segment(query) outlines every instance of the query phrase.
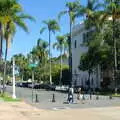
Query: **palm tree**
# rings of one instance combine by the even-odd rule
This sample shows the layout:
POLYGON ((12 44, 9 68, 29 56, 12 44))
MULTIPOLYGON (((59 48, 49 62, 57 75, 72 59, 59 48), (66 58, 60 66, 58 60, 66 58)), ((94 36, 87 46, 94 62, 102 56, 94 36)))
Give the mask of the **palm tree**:
POLYGON ((72 83, 72 50, 71 46, 72 34, 72 26, 75 20, 76 16, 76 11, 77 13, 79 6, 80 8, 80 4, 79 1, 74 1, 76 2, 67 2, 66 5, 67 10, 60 12, 58 16, 58 19, 60 19, 62 15, 68 14, 69 18, 69 39, 68 37, 69 41, 69 68, 70 76, 70 80, 72 83))
POLYGON ((59 83, 61 86, 62 82, 61 84, 62 76, 62 60, 63 50, 65 50, 66 44, 66 42, 67 44, 66 39, 67 41, 66 36, 57 36, 56 38, 57 40, 58 41, 53 44, 53 48, 57 48, 55 49, 60 50, 60 79, 59 83))
POLYGON ((40 67, 41 66, 44 64, 44 63, 47 56, 47 51, 48 43, 45 41, 41 39, 38 39, 37 43, 37 47, 36 45, 32 50, 31 53, 34 59, 34 62, 38 63, 40 67))
POLYGON ((60 28, 56 20, 53 19, 51 20, 52 19, 45 21, 42 22, 45 24, 45 28, 44 26, 40 31, 40 33, 44 33, 42 32, 46 29, 48 29, 49 34, 48 32, 49 36, 49 64, 50 68, 49 66, 50 71, 49 69, 50 75, 50 82, 49 80, 50 84, 52 84, 52 80, 51 71, 51 33, 55 33, 55 32, 60 30, 60 28))
MULTIPOLYGON (((18 0, 5 0, 5 1, 1 3, 3 8, 1 12, 0 10, 0 16, 1 20, 0 21, 2 28, 4 32, 2 34, 1 45, 4 38, 6 41, 5 57, 4 75, 3 82, 3 94, 5 90, 4 87, 5 83, 6 71, 6 67, 7 53, 9 46, 11 42, 11 40, 14 35, 16 31, 16 25, 17 25, 23 29, 24 31, 28 32, 28 29, 24 21, 24 19, 28 19, 32 20, 34 19, 30 16, 23 13, 23 11, 22 6, 16 1, 18 0)), ((1 48, 2 50, 2 47, 1 48)))
MULTIPOLYGON (((12 56, 15 58, 15 62, 18 70, 21 77, 22 82, 24 77, 24 72, 26 67, 28 63, 27 60, 24 55, 20 54, 12 56)), ((12 57, 11 61, 13 59, 12 57)))
POLYGON ((98 2, 98 0, 88 0, 87 3, 87 4, 88 5, 84 6, 79 7, 79 8, 76 15, 78 17, 84 16, 85 14, 85 27, 88 29, 92 27, 93 26, 97 27, 95 28, 98 29, 100 28, 102 24, 100 20, 100 17, 103 12, 104 11, 100 10, 101 7, 102 9, 104 5, 103 4, 98 2))
POLYGON ((48 46, 48 42, 44 40, 43 41, 40 37, 40 39, 38 39, 37 44, 37 46, 41 46, 42 50, 42 65, 44 65, 44 70, 43 74, 45 75, 43 75, 45 80, 46 77, 45 76, 46 63, 48 59, 48 49, 47 51, 48 46))
POLYGON ((115 79, 117 71, 117 53, 116 44, 115 31, 115 27, 116 19, 117 21, 120 17, 120 4, 119 0, 104 0, 105 4, 104 13, 101 20, 103 22, 107 20, 107 21, 111 19, 109 18, 113 18, 110 20, 112 20, 113 32, 112 38, 114 43, 113 47, 114 49, 114 65, 113 69, 114 67, 114 71, 113 74, 114 72, 113 79, 115 82, 115 89, 117 86, 117 84, 115 79))
POLYGON ((47 57, 48 50, 47 52, 48 42, 44 40, 43 41, 40 37, 37 42, 37 47, 40 48, 41 48, 42 56, 41 60, 43 60, 41 62, 43 63, 44 61, 44 65, 47 57))

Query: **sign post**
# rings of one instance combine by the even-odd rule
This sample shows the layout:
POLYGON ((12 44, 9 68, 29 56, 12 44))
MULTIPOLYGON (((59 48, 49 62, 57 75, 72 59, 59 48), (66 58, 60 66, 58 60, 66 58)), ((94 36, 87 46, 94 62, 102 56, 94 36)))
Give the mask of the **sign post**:
POLYGON ((33 102, 33 94, 34 82, 34 68, 38 65, 34 64, 29 64, 29 67, 32 68, 32 104, 33 102))
POLYGON ((13 57, 13 93, 12 98, 15 99, 16 99, 15 88, 15 59, 13 57))

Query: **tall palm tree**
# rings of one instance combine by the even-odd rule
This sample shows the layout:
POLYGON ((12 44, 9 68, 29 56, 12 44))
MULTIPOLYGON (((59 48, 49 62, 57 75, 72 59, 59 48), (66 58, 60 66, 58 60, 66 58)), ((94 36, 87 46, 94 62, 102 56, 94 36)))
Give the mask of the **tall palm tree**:
POLYGON ((76 2, 67 2, 66 4, 66 8, 67 10, 60 12, 58 16, 58 19, 62 18, 60 17, 66 14, 69 16, 69 67, 70 79, 71 85, 72 83, 72 50, 71 46, 72 34, 72 26, 75 20, 76 16, 76 11, 77 13, 79 6, 80 8, 80 4, 79 1, 74 1, 76 2))
POLYGON ((50 81, 49 79, 50 84, 52 84, 52 80, 51 69, 51 33, 55 33, 55 32, 60 30, 60 28, 56 20, 52 19, 45 21, 42 22, 45 24, 45 28, 44 26, 40 31, 40 33, 44 33, 42 32, 46 29, 48 29, 49 39, 49 67, 50 71, 49 69, 50 75, 50 81))
POLYGON ((100 20, 100 16, 103 12, 103 11, 99 9, 103 8, 104 4, 99 2, 98 0, 87 0, 87 4, 88 5, 84 6, 79 7, 79 8, 76 14, 77 17, 80 17, 85 15, 85 27, 88 29, 92 27, 93 26, 97 27, 95 28, 98 29, 100 28, 102 24, 100 20))
POLYGON ((112 20, 113 32, 112 38, 114 43, 113 47, 114 49, 114 68, 113 66, 114 70, 114 74, 113 79, 115 82, 115 89, 117 87, 116 80, 115 79, 117 71, 117 52, 116 45, 115 30, 115 26, 116 20, 120 19, 120 4, 119 0, 104 0, 105 4, 104 13, 101 20, 103 22, 107 20, 107 21, 111 19, 109 18, 113 18, 110 20, 112 20))
MULTIPOLYGON (((0 12, 0 22, 3 27, 4 28, 2 28, 4 32, 1 34, 3 35, 2 38, 6 40, 5 58, 4 74, 3 83, 3 94, 5 90, 4 87, 5 83, 6 71, 6 64, 7 56, 7 52, 13 36, 14 36, 16 29, 16 25, 20 27, 25 31, 28 32, 28 29, 24 21, 24 19, 28 19, 32 20, 34 19, 30 16, 23 13, 23 11, 22 6, 16 1, 18 0, 6 0, 3 2, 1 2, 3 8, 2 9, 0 12)), ((1 41, 3 41, 2 39, 1 41)), ((2 42, 1 43, 2 45, 2 42)))
POLYGON ((67 36, 57 36, 56 38, 57 40, 58 41, 53 44, 53 48, 57 48, 55 49, 60 50, 60 79, 59 83, 61 86, 62 82, 61 84, 62 78, 62 60, 63 50, 65 49, 66 45, 67 42, 65 41, 67 40, 66 37, 67 36))

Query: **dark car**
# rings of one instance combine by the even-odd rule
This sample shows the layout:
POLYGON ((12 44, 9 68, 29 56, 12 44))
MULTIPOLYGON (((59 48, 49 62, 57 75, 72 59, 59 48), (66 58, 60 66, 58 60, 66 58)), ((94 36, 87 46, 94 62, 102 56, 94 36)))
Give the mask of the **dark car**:
POLYGON ((55 91, 56 86, 55 85, 45 84, 40 84, 39 87, 41 89, 50 90, 55 91))
POLYGON ((34 89, 40 89, 40 84, 36 83, 34 85, 34 89))

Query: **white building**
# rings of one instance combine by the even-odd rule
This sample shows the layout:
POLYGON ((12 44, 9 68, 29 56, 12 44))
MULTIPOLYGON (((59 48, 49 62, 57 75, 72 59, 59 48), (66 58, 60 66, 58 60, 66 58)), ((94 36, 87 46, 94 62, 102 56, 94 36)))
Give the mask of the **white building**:
MULTIPOLYGON (((73 76, 72 81, 73 84, 79 86, 83 86, 84 88, 88 88, 89 84, 91 88, 100 88, 100 84, 101 78, 100 73, 101 75, 100 70, 100 68, 98 68, 100 67, 96 68, 95 72, 91 75, 90 81, 88 84, 88 72, 86 71, 84 72, 79 70, 78 65, 79 67, 80 62, 80 58, 83 53, 87 52, 88 48, 82 45, 83 42, 86 38, 86 33, 87 35, 89 34, 90 36, 90 31, 85 30, 85 28, 84 23, 80 23, 82 24, 78 24, 73 27, 72 32, 72 72, 73 76)), ((92 33, 92 30, 91 31, 92 33)))

